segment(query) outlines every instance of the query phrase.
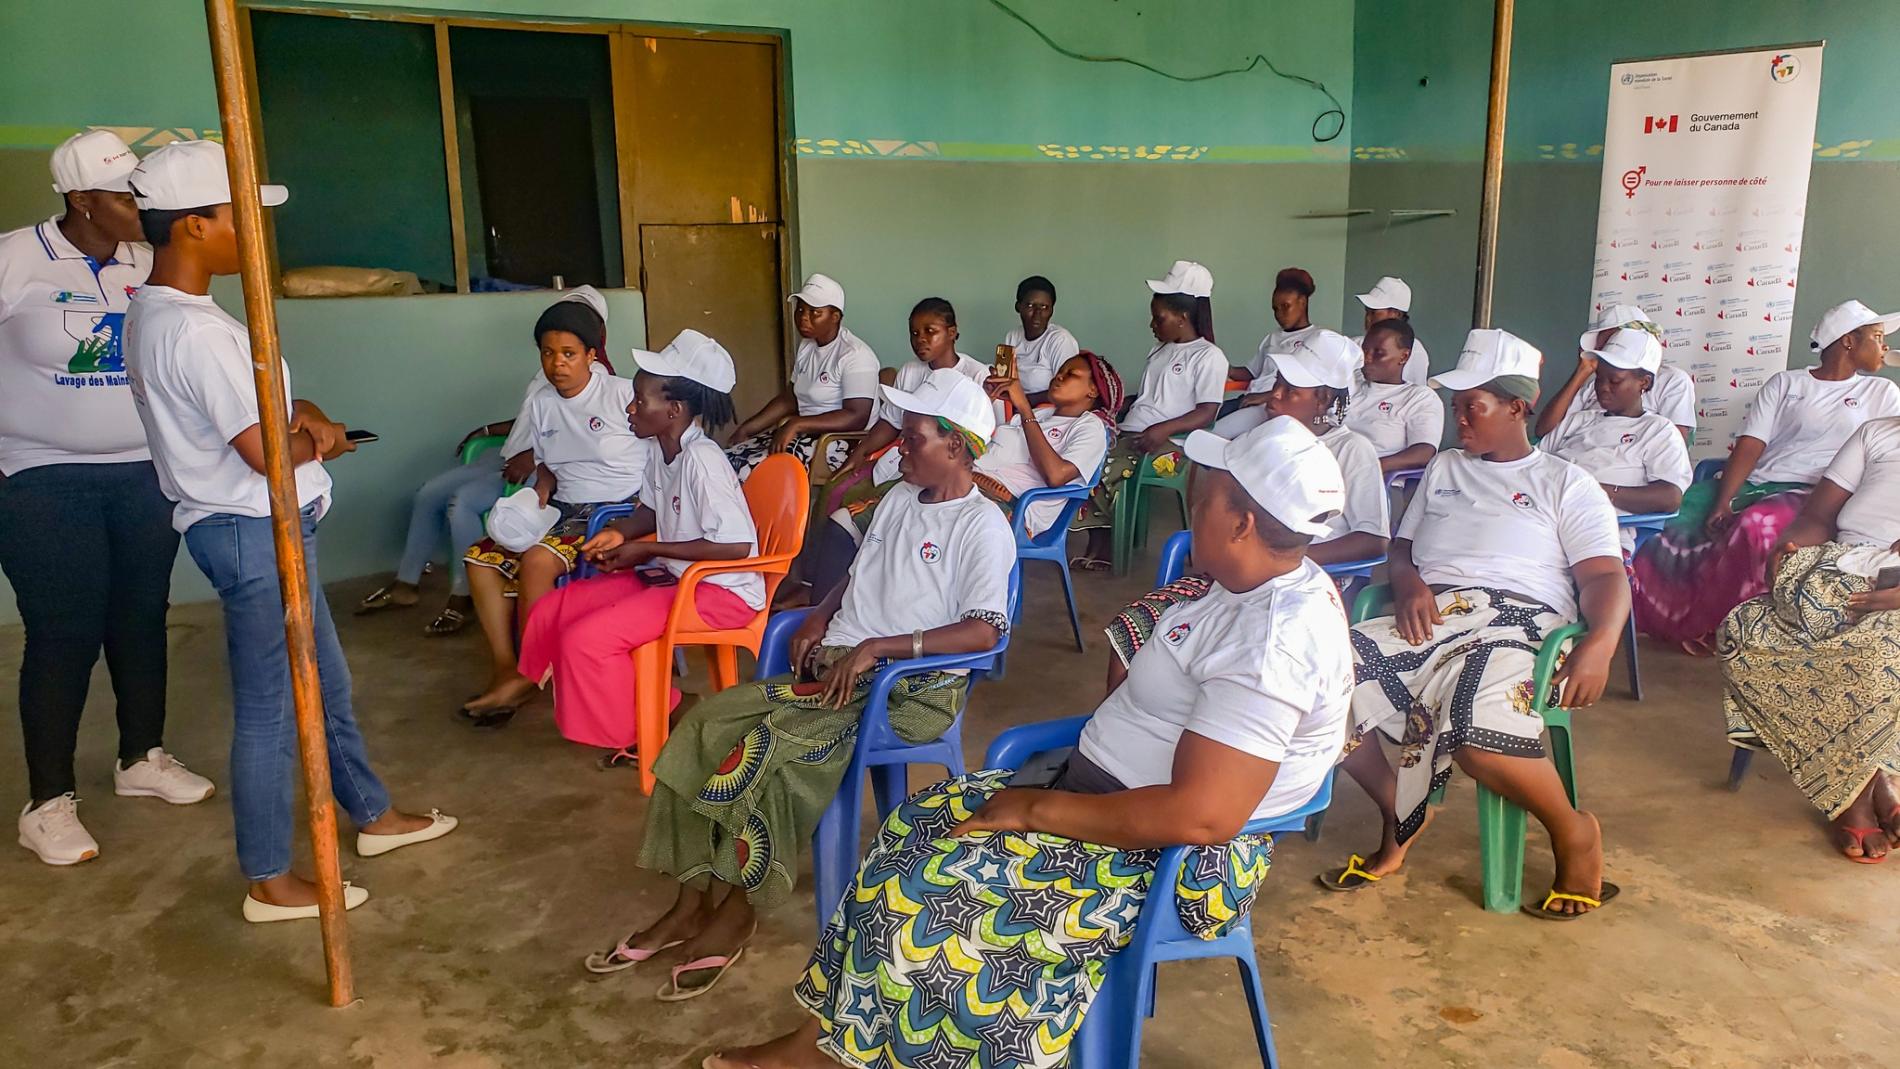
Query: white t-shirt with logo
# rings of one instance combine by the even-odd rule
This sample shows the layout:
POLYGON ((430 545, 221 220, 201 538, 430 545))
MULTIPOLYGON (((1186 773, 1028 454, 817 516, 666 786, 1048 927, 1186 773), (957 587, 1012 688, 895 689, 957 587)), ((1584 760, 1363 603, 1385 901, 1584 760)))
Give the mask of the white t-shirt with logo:
POLYGON ((144 244, 121 244, 108 262, 97 266, 66 239, 55 219, 0 235, 0 475, 49 464, 138 462, 150 458, 144 431, 127 387, 124 354, 124 319, 132 296, 151 271, 151 252, 144 244))
MULTIPOLYGON (((879 396, 879 361, 874 351, 847 328, 840 326, 838 334, 829 345, 819 346, 813 339, 801 338, 795 354, 792 376, 792 384, 799 416, 812 416, 840 410, 846 400, 864 398, 876 401, 879 396)), ((877 409, 875 402, 864 427, 870 426, 877 409)))
MULTIPOLYGON (((745 544, 747 557, 758 556, 757 531, 738 480, 722 449, 695 424, 682 435, 680 451, 670 464, 656 442, 650 448, 643 499, 655 512, 658 542, 685 542, 703 540, 721 544, 745 544)), ((723 572, 709 576, 702 581, 729 589, 755 611, 765 607, 765 584, 758 572, 723 572)), ((678 578, 693 562, 656 556, 654 560, 678 578)))
POLYGON ((1046 391, 1062 364, 1080 352, 1080 345, 1069 331, 1051 322, 1039 337, 1032 341, 1026 339, 1020 326, 1007 332, 1003 344, 1013 347, 1017 356, 1018 375, 1025 393, 1030 394, 1046 391))
MULTIPOLYGON (((125 363, 134 405, 144 429, 162 491, 176 503, 172 524, 180 533, 210 516, 225 514, 256 518, 271 515, 266 478, 248 465, 230 442, 260 420, 248 330, 206 295, 193 295, 150 283, 139 290, 126 313, 125 363)), ((294 474, 299 508, 319 503, 319 513, 327 511, 332 483, 320 460, 297 465, 294 474)), ((284 405, 288 415, 292 397, 289 367, 283 363, 284 405)))
POLYGON ((1390 532, 1390 504, 1376 449, 1368 439, 1347 427, 1339 426, 1328 431, 1319 438, 1334 455, 1342 473, 1345 493, 1343 510, 1329 520, 1327 533, 1315 541, 1319 543, 1329 542, 1354 532, 1370 533, 1385 538, 1390 532))
POLYGON ((1222 402, 1230 365, 1223 351, 1211 341, 1202 338, 1183 343, 1163 343, 1150 352, 1144 372, 1140 394, 1120 423, 1123 432, 1140 432, 1155 424, 1179 418, 1201 404, 1222 402))
POLYGON ((570 504, 624 502, 639 493, 645 480, 650 453, 658 447, 632 433, 626 410, 634 395, 633 380, 608 374, 596 365, 586 386, 572 398, 562 397, 555 388, 532 393, 516 423, 525 426, 537 461, 547 466, 558 479, 554 497, 570 504))
POLYGON ((1886 417, 1865 422, 1845 443, 1823 476, 1852 495, 1841 509, 1836 521, 1838 532, 1835 540, 1842 543, 1890 547, 1900 540, 1900 418, 1886 417))
POLYGON ((975 488, 956 500, 928 503, 921 501, 922 488, 906 482, 894 486, 880 501, 851 570, 842 601, 823 638, 824 645, 853 647, 870 638, 906 635, 947 626, 978 613, 994 622, 1008 620, 1008 581, 1016 560, 1015 542, 1001 511, 975 488))
POLYGON ((1820 380, 1804 369, 1779 372, 1765 382, 1751 405, 1739 433, 1763 441, 1767 445, 1749 479, 1755 483, 1778 482, 1815 483, 1847 439, 1866 421, 1900 414, 1900 387, 1879 376, 1854 375, 1839 381, 1820 380))
MULTIPOLYGON (((1074 465, 1079 473, 1068 485, 1082 485, 1095 475, 1109 448, 1108 428, 1101 418, 1091 413, 1067 417, 1055 415, 1052 407, 1043 406, 1036 409, 1042 434, 1060 458, 1074 465)), ((995 478, 1016 495, 1047 486, 1027 446, 1027 432, 1019 415, 998 426, 991 448, 975 462, 975 471, 995 478)), ((1026 529, 1032 536, 1046 529, 1060 513, 1065 502, 1052 500, 1032 503, 1026 518, 1026 529)))
MULTIPOLYGON (((914 359, 899 366, 892 389, 912 393, 919 389, 935 369, 923 361, 914 359)), ((879 456, 872 469, 872 483, 877 486, 900 478, 901 456, 894 443, 879 456)), ((953 370, 976 383, 980 387, 985 386, 990 374, 990 367, 959 351, 953 370)), ((885 398, 874 409, 874 418, 891 426, 894 430, 901 431, 904 413, 902 408, 885 398)), ((994 405, 999 424, 1001 420, 1001 404, 997 401, 994 405)))
MULTIPOLYGON (((1415 337, 1413 348, 1402 370, 1402 381, 1419 386, 1429 386, 1429 380, 1431 376, 1429 355, 1423 340, 1415 337)), ((1360 348, 1362 355, 1360 366, 1363 370, 1363 356, 1364 334, 1352 338, 1353 343, 1360 348)))
MULTIPOLYGON (((1600 408, 1583 411, 1573 410, 1539 444, 1539 448, 1578 465, 1601 485, 1644 486, 1661 481, 1686 490, 1693 481, 1693 470, 1687 447, 1677 426, 1658 412, 1646 412, 1634 418, 1611 415, 1600 408)), ((1635 550, 1635 531, 1622 529, 1623 549, 1635 550)), ((1629 510, 1618 508, 1618 515, 1630 515, 1629 510)))
POLYGON ((1317 565, 1303 560, 1298 568, 1242 594, 1215 585, 1205 597, 1169 608, 1129 667, 1127 679, 1098 708, 1083 730, 1077 751, 1132 790, 1171 783, 1175 750, 1187 731, 1280 766, 1271 785, 1253 809, 1253 820, 1293 812, 1310 800, 1334 768, 1345 741, 1354 671, 1344 611, 1333 583, 1317 565))
POLYGON ((1383 459, 1420 443, 1436 448, 1442 443, 1446 408, 1439 395, 1427 386, 1405 381, 1396 384, 1374 383, 1356 376, 1355 386, 1349 400, 1345 426, 1365 436, 1373 445, 1378 456, 1383 459))
POLYGON ((1316 325, 1291 331, 1277 330, 1266 336, 1259 345, 1253 358, 1246 366, 1252 377, 1244 391, 1249 394, 1265 392, 1271 389, 1277 379, 1277 367, 1272 355, 1288 351, 1292 344, 1309 337, 1322 328, 1316 325))
POLYGON ((1583 468, 1540 449, 1517 461, 1487 462, 1461 449, 1441 451, 1427 467, 1400 524, 1397 538, 1412 540, 1412 559, 1426 584, 1503 589, 1541 601, 1569 620, 1578 613, 1572 568, 1584 560, 1602 556, 1621 561, 1621 544, 1615 511, 1598 483, 1583 468))
MULTIPOLYGON (((1694 428, 1698 426, 1697 399, 1693 378, 1687 372, 1665 362, 1658 369, 1653 386, 1644 396, 1644 411, 1664 416, 1673 426, 1694 428)), ((1579 389, 1565 418, 1582 413, 1603 411, 1596 395, 1594 375, 1579 389)))
MULTIPOLYGON (((501 456, 508 458, 530 448, 532 444, 530 430, 517 419, 513 424, 501 448, 501 456)), ((539 393, 555 389, 542 371, 537 371, 527 383, 518 412, 525 408, 530 400, 539 393)), ((590 374, 612 374, 606 365, 598 361, 590 363, 590 374)))

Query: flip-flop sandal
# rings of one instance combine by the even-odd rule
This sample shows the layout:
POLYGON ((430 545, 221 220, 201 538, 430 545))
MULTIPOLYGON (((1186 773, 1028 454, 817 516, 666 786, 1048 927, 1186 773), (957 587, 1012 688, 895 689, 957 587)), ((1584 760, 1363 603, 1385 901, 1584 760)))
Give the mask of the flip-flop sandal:
POLYGON ((1098 558, 1083 556, 1078 556, 1070 560, 1069 564, 1072 570, 1086 572, 1093 572, 1106 571, 1112 569, 1112 562, 1098 558))
POLYGON ((1867 849, 1866 840, 1869 835, 1878 835, 1884 840, 1888 839, 1886 829, 1879 827, 1859 827, 1843 826, 1839 829, 1853 836, 1863 851, 1863 856, 1858 857, 1842 854, 1845 859, 1858 864, 1869 865, 1882 864, 1886 859, 1886 854, 1875 857, 1866 856, 1865 852, 1867 849))
POLYGON ((1551 890, 1541 905, 1535 907, 1526 902, 1520 906, 1522 912, 1544 920, 1555 921, 1573 921, 1600 911, 1601 907, 1613 900, 1621 892, 1617 884, 1603 881, 1597 898, 1551 890), (1573 901, 1592 907, 1588 911, 1581 913, 1571 913, 1552 911, 1549 907, 1560 901, 1573 901))
POLYGON ((423 629, 426 636, 433 637, 442 637, 458 633, 466 627, 468 622, 467 614, 453 608, 445 608, 423 629))
POLYGON ((1315 880, 1325 889, 1335 892, 1347 892, 1359 890, 1381 881, 1385 877, 1368 872, 1359 866, 1366 858, 1356 854, 1349 856, 1349 862, 1343 867, 1318 874, 1315 880))
POLYGON ((629 746, 602 756, 597 762, 598 770, 608 771, 620 768, 638 768, 638 757, 636 747, 629 746))
POLYGON ((582 962, 588 972, 601 975, 614 974, 642 963, 668 950, 681 945, 683 941, 675 940, 655 949, 633 948, 623 941, 607 952, 590 952, 582 962))
POLYGON ((743 958, 746 948, 742 946, 729 956, 717 955, 700 958, 673 966, 669 981, 656 992, 656 998, 664 1002, 680 1002, 696 998, 708 993, 717 986, 729 970, 743 958), (717 969, 709 982, 684 989, 679 986, 679 981, 683 974, 717 969))
POLYGON ((503 727, 513 718, 517 711, 514 706, 500 706, 491 709, 473 710, 458 708, 455 713, 457 721, 469 727, 490 729, 503 727))
POLYGON ((353 614, 359 616, 369 615, 392 608, 404 608, 412 606, 413 602, 408 605, 398 604, 394 599, 394 587, 381 587, 362 599, 353 610, 353 614))

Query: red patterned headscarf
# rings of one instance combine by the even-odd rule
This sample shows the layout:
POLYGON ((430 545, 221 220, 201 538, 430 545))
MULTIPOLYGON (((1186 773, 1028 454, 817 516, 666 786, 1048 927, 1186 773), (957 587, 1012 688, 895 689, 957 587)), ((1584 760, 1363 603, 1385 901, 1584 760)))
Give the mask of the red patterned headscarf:
POLYGON ((1090 374, 1098 395, 1098 407, 1091 413, 1103 420, 1107 426, 1112 440, 1119 427, 1118 418, 1124 399, 1124 382, 1109 360, 1083 349, 1077 354, 1086 360, 1090 374))

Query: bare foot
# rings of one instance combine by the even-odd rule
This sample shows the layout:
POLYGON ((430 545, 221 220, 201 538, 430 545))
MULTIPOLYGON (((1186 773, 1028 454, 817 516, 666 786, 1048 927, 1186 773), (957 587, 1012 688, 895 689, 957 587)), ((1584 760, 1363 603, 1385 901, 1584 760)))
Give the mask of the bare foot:
MULTIPOLYGON (((1552 885, 1553 891, 1596 899, 1601 897, 1603 858, 1602 836, 1599 821, 1590 812, 1578 811, 1575 820, 1561 831, 1552 830, 1556 870, 1552 885)), ((1567 899, 1561 899, 1551 904, 1549 913, 1586 913, 1594 908, 1585 903, 1567 899)))
POLYGON ((810 1019, 798 1029, 766 1043, 715 1054, 702 1061, 702 1069, 834 1069, 837 1063, 818 1050, 819 1025, 816 1019, 810 1019))
POLYGON ((671 944, 684 942, 697 936, 709 923, 713 911, 706 895, 696 889, 682 885, 680 894, 675 902, 663 916, 643 930, 637 931, 627 937, 624 944, 630 949, 656 951, 671 944))
POLYGON ((1437 807, 1428 804, 1423 820, 1418 830, 1401 845, 1396 839, 1396 826, 1388 831, 1385 841, 1359 866, 1365 871, 1380 877, 1388 876, 1400 870, 1411 847, 1417 843, 1421 835, 1435 818, 1437 807))
POLYGON ((539 690, 533 682, 517 674, 491 686, 488 690, 464 703, 463 708, 471 712, 485 712, 518 705, 526 701, 539 690))
POLYGON ((1886 833, 1892 846, 1900 846, 1900 785, 1896 784, 1895 777, 1884 773, 1877 773, 1873 784, 1874 792, 1873 805, 1880 826, 1886 833))
POLYGON ((430 817, 410 814, 391 808, 376 820, 359 827, 359 831, 371 835, 398 835, 411 833, 431 826, 434 820, 430 817))
POLYGON ((1830 841, 1843 855, 1851 860, 1870 862, 1884 858, 1889 852, 1890 843, 1878 816, 1876 799, 1885 780, 1884 775, 1877 774, 1874 780, 1840 815, 1829 822, 1830 841))
POLYGON ((257 901, 272 905, 289 907, 315 905, 318 901, 318 889, 314 882, 290 873, 267 880, 251 882, 248 894, 257 901))

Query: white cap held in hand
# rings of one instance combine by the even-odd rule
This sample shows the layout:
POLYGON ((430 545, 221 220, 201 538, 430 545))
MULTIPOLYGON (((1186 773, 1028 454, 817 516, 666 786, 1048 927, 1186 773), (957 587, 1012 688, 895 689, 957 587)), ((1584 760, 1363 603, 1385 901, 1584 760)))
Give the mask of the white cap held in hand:
POLYGON ((1380 278, 1372 289, 1368 293, 1356 295, 1367 309, 1395 309, 1402 312, 1409 312, 1412 301, 1412 291, 1408 284, 1398 277, 1386 276, 1380 278))
POLYGON ((1587 348, 1586 351, 1613 366, 1628 370, 1640 370, 1655 374, 1660 367, 1662 359, 1662 347, 1656 338, 1647 331, 1640 328, 1618 328, 1601 348, 1587 348))
POLYGON ((108 130, 96 129, 73 135, 54 149, 50 160, 54 192, 91 191, 130 192, 129 179, 139 160, 117 135, 108 130))
POLYGON ((1646 311, 1639 306, 1630 304, 1617 304, 1603 310, 1588 329, 1579 337, 1579 349, 1586 351, 1593 349, 1596 343, 1596 336, 1604 331, 1629 327, 1638 323, 1647 323, 1655 327, 1654 321, 1646 311))
POLYGON ((1206 467, 1230 472, 1254 502, 1293 532, 1316 537, 1328 532, 1328 518, 1344 509, 1343 475, 1332 452, 1308 429, 1290 416, 1278 416, 1230 440, 1203 429, 1192 432, 1184 444, 1188 458, 1206 467))
POLYGON ((845 295, 843 287, 831 277, 821 273, 814 273, 807 277, 803 286, 796 292, 788 296, 787 301, 798 301, 814 309, 825 307, 835 307, 842 313, 845 308, 845 295))
MULTIPOLYGON (((232 199, 223 145, 209 141, 174 141, 159 148, 141 160, 129 178, 138 208, 144 210, 182 210, 230 203, 232 199)), ((285 203, 289 191, 282 185, 260 185, 258 189, 263 206, 272 207, 285 203)))
POLYGON ((1279 376, 1293 386, 1307 388, 1327 386, 1340 390, 1351 388, 1353 371, 1362 365, 1363 354, 1359 346, 1341 334, 1321 328, 1297 339, 1271 355, 1279 376))
POLYGON ((901 391, 891 386, 881 386, 884 397, 904 411, 942 418, 975 435, 987 445, 993 440, 996 426, 994 405, 981 386, 954 369, 935 369, 914 392, 901 391))
POLYGON ((560 511, 552 506, 540 506, 537 490, 532 487, 524 487, 511 495, 502 497, 490 509, 485 519, 486 532, 500 547, 512 553, 524 553, 548 534, 560 519, 560 511))
MULTIPOLYGON (((1891 335, 1900 325, 1900 313, 1884 315, 1873 311, 1859 300, 1849 300, 1824 312, 1811 334, 1811 351, 1822 351, 1844 336, 1864 326, 1877 323, 1882 325, 1885 332, 1891 335)), ((1894 367, 1893 360, 1890 355, 1887 362, 1894 367)))
POLYGON ((1157 294, 1181 293, 1200 298, 1211 297, 1214 281, 1208 268, 1194 261, 1176 260, 1163 279, 1146 281, 1149 288, 1157 294))
POLYGON ((1431 386, 1456 391, 1474 389, 1505 376, 1518 376, 1536 380, 1540 377, 1542 354, 1538 349, 1509 332, 1497 329, 1477 329, 1470 332, 1455 368, 1440 374, 1430 380, 1431 386))
POLYGON ((657 376, 686 378, 720 392, 730 392, 736 381, 735 366, 730 354, 715 340, 695 330, 685 329, 659 351, 633 350, 631 355, 641 370, 657 376))

